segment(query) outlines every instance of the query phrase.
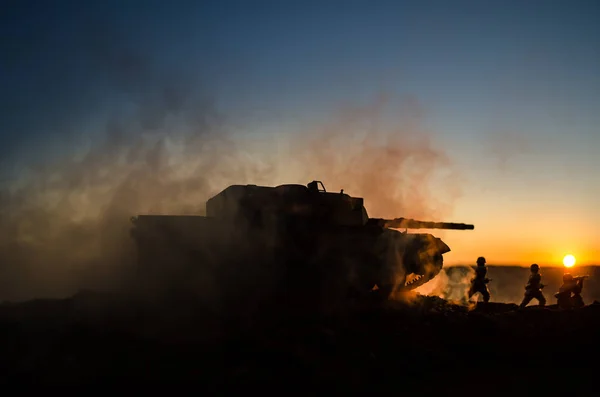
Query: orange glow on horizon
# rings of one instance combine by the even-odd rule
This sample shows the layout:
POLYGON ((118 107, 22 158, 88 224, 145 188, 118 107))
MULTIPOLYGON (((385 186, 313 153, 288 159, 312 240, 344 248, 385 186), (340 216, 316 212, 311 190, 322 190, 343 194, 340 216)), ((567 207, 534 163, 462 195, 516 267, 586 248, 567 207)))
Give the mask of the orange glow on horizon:
POLYGON ((520 241, 499 233, 485 233, 477 231, 472 232, 458 232, 434 233, 450 246, 451 252, 444 255, 444 263, 448 265, 474 265, 478 256, 485 256, 488 265, 494 266, 505 265, 526 267, 537 262, 540 266, 557 267, 565 267, 600 266, 600 250, 590 247, 591 244, 580 244, 569 242, 564 243, 557 239, 553 241, 552 236, 541 234, 524 241, 520 241), (570 252, 574 259, 566 259, 569 265, 573 260, 573 265, 565 266, 565 252, 570 252))

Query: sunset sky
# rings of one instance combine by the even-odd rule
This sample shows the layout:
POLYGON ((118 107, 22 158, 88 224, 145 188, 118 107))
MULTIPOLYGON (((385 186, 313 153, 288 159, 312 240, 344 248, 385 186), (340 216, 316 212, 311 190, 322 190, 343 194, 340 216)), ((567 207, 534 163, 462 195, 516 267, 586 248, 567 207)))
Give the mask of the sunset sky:
POLYGON ((125 200, 131 214, 179 205, 164 179, 176 175, 189 183, 182 192, 193 192, 200 202, 230 183, 282 184, 322 180, 328 189, 363 197, 371 215, 473 223, 476 230, 437 232, 452 248, 445 263, 473 263, 483 254, 490 264, 560 265, 565 254, 574 254, 579 264, 600 264, 600 3, 596 1, 426 1, 167 1, 40 2, 9 1, 0 14, 1 63, 0 198, 12 212, 11 223, 22 225, 34 205, 56 208, 71 223, 112 201, 111 188, 118 186, 135 161, 122 166, 110 155, 124 147, 140 147, 137 138, 153 139, 168 136, 159 166, 142 156, 134 165, 163 175, 163 186, 148 181, 144 201, 125 200), (201 151, 182 150, 190 136, 201 136, 201 151), (102 167, 102 193, 82 193, 99 187, 88 181, 102 167), (27 194, 27 204, 17 198, 17 187, 27 194), (96 157, 78 163, 90 149, 96 157), (110 145, 102 146, 108 131, 110 145))

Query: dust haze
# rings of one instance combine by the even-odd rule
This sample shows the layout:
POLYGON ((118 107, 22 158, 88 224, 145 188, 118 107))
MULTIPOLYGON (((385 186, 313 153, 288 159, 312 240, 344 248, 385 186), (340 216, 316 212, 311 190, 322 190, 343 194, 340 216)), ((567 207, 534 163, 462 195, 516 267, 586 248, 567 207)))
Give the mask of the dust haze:
POLYGON ((345 106, 328 121, 309 130, 300 132, 294 135, 292 160, 301 160, 304 170, 297 174, 300 180, 321 179, 334 190, 342 189, 350 195, 364 197, 369 216, 390 218, 403 216, 424 219, 440 219, 451 216, 454 203, 462 194, 458 172, 454 169, 451 155, 435 144, 432 132, 423 127, 424 110, 415 99, 395 98, 391 95, 383 93, 364 106, 345 106), (385 115, 391 109, 392 116, 385 115))
MULTIPOLYGON (((314 179, 322 180, 330 190, 344 189, 347 194, 365 197, 369 216, 403 216, 440 220, 451 215, 453 203, 461 194, 452 165, 451 156, 433 142, 433 135, 422 127, 422 111, 415 101, 393 101, 393 96, 386 93, 365 104, 345 105, 325 120, 314 122, 298 131, 281 131, 277 138, 286 142, 286 147, 273 151, 272 147, 252 150, 243 142, 252 141, 252 136, 240 136, 232 127, 235 114, 227 114, 218 107, 218 87, 212 85, 214 68, 199 65, 183 68, 161 65, 140 49, 129 46, 126 40, 103 24, 91 24, 89 30, 81 34, 76 44, 80 57, 95 66, 85 89, 98 98, 110 94, 120 106, 100 107, 101 101, 86 101, 73 92, 68 101, 53 109, 52 131, 65 142, 64 147, 46 156, 43 150, 33 150, 44 144, 40 137, 39 145, 19 147, 24 160, 6 167, 19 167, 18 178, 4 182, 0 192, 0 300, 22 300, 37 297, 59 297, 71 294, 81 288, 114 289, 135 270, 133 245, 129 233, 131 216, 148 213, 203 214, 206 199, 231 184, 252 184, 306 183, 314 179), (90 133, 89 119, 94 119, 94 130, 90 133), (68 137, 78 144, 68 144, 68 137)), ((9 127, 35 141, 49 126, 24 121, 20 125, 15 118, 9 127)), ((49 85, 56 95, 68 83, 59 81, 49 85)), ((69 73, 63 69, 57 78, 67 80, 69 73)), ((27 110, 34 115, 37 110, 32 102, 27 110)))
MULTIPOLYGON (((230 184, 274 184, 277 169, 285 171, 287 166, 259 153, 249 153, 239 146, 222 125, 209 125, 187 134, 157 133, 150 137, 142 136, 139 124, 108 120, 104 142, 91 148, 82 156, 69 155, 31 171, 19 182, 3 191, 1 225, 2 288, 3 299, 23 299, 35 296, 61 295, 84 285, 92 287, 96 283, 111 284, 115 275, 133 268, 133 255, 129 229, 131 215, 148 213, 203 214, 205 200, 230 184)), ((300 141, 287 158, 305 163, 304 172, 291 169, 289 183, 305 183, 313 179, 322 179, 328 187, 343 187, 348 194, 364 196, 371 216, 409 216, 434 218, 442 216, 451 203, 439 201, 426 187, 437 167, 447 168, 447 158, 426 142, 413 143, 399 134, 380 145, 372 144, 370 140, 383 136, 386 132, 370 131, 363 144, 343 144, 348 135, 343 115, 339 124, 331 124, 320 130, 318 135, 296 135, 291 139, 300 141)), ((365 117, 377 117, 368 112, 365 117)))

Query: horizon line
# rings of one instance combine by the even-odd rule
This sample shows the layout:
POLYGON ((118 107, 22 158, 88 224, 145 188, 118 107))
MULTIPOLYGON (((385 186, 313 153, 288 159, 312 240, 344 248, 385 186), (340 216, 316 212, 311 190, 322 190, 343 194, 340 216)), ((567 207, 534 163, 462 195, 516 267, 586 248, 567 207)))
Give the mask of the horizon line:
MULTIPOLYGON (((570 268, 567 268, 563 265, 541 264, 537 263, 540 267, 553 268, 557 268, 574 269, 584 267, 600 267, 600 264, 582 264, 576 265, 570 268)), ((491 267, 489 266, 506 267, 518 267, 529 268, 530 265, 510 264, 500 264, 486 263, 486 266, 491 267)), ((476 264, 461 264, 455 263, 457 264, 444 264, 443 267, 459 266, 463 266, 476 267, 476 264)))

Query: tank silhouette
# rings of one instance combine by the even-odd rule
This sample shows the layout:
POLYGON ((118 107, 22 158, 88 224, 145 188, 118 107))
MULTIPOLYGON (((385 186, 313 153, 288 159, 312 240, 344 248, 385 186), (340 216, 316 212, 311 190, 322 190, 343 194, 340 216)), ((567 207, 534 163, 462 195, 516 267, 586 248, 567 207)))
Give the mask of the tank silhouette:
POLYGON ((435 229, 472 230, 475 226, 462 223, 428 222, 402 218, 388 219, 368 217, 363 198, 350 196, 342 191, 338 193, 327 192, 322 182, 314 180, 306 185, 289 184, 272 187, 249 185, 231 185, 206 202, 206 216, 192 215, 141 215, 132 218, 133 225, 132 234, 136 242, 139 268, 144 274, 155 274, 163 283, 170 277, 178 277, 180 282, 198 281, 193 269, 199 270, 200 278, 209 278, 221 289, 236 289, 238 285, 254 282, 254 289, 246 291, 258 291, 257 286, 270 282, 287 291, 296 291, 306 294, 322 295, 325 290, 338 294, 349 290, 368 293, 376 291, 386 297, 398 289, 414 289, 435 277, 443 267, 443 255, 451 250, 440 238, 427 233, 410 233, 394 229, 435 229))

